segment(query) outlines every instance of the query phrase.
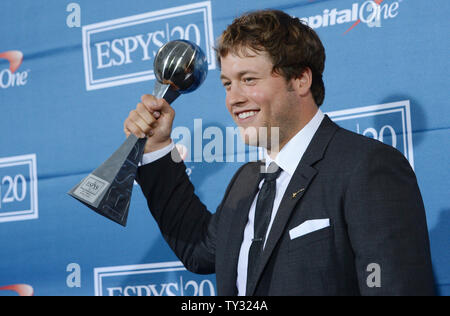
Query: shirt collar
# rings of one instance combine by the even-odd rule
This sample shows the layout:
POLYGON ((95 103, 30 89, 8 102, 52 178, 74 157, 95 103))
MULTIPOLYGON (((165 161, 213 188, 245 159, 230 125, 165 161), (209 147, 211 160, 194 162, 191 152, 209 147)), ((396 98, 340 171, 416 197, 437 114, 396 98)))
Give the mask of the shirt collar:
POLYGON ((281 169, 289 174, 292 177, 301 159, 313 137, 315 133, 319 127, 324 117, 323 113, 319 108, 317 112, 313 117, 294 137, 290 139, 288 143, 283 147, 274 160, 269 156, 266 149, 264 149, 265 162, 266 170, 270 163, 274 161, 281 169))

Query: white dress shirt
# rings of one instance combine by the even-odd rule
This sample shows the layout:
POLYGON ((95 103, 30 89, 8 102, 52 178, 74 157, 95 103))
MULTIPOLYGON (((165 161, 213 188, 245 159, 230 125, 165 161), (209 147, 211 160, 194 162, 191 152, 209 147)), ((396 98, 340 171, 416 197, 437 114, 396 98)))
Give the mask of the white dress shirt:
MULTIPOLYGON (((276 181, 276 193, 270 221, 264 242, 265 247, 266 241, 283 196, 294 173, 300 161, 310 142, 321 123, 324 117, 323 112, 319 109, 315 115, 306 126, 297 133, 280 151, 274 160, 272 160, 265 149, 265 160, 266 168, 274 161, 283 171, 280 174, 276 181)), ((256 205, 259 192, 255 197, 250 209, 247 224, 244 231, 244 236, 239 255, 237 273, 237 281, 238 295, 241 296, 245 295, 246 291, 248 260, 249 251, 254 233, 254 221, 256 205)), ((259 183, 259 190, 262 187, 264 180, 259 183)))
MULTIPOLYGON (((274 160, 265 152, 265 160, 266 168, 273 161, 283 170, 276 181, 276 194, 270 221, 265 239, 264 245, 284 194, 291 179, 300 161, 310 142, 324 118, 323 112, 319 109, 315 115, 306 126, 295 135, 280 151, 274 160)), ((237 279, 236 283, 239 297, 245 295, 247 279, 248 255, 254 233, 254 220, 256 204, 258 195, 257 193, 249 211, 248 221, 244 231, 244 236, 239 255, 237 271, 237 279)), ((171 151, 174 147, 173 141, 171 144, 160 150, 150 153, 144 154, 142 161, 142 165, 148 164, 161 158, 171 151)), ((262 187, 264 180, 259 183, 259 190, 262 187)))

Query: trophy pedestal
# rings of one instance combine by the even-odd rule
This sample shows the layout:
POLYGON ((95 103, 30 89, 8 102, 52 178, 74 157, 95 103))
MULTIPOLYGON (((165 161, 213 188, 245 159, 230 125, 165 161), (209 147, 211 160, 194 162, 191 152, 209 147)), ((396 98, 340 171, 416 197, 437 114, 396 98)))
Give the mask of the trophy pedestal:
POLYGON ((106 217, 123 226, 126 226, 129 207, 135 178, 139 162, 141 161, 146 141, 146 138, 139 139, 135 136, 132 133, 116 152, 111 157, 67 193, 96 212, 106 217))

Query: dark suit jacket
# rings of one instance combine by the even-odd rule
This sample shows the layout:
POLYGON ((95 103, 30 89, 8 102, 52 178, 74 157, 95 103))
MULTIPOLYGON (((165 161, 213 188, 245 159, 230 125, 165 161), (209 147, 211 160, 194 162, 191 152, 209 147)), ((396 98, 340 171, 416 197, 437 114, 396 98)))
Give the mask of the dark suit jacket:
MULTIPOLYGON (((269 234, 255 281, 251 285, 250 295, 434 295, 434 288, 427 227, 423 203, 414 173, 405 157, 395 149, 380 142, 342 129, 325 116, 296 170, 283 198, 269 234), (291 240, 289 230, 310 219, 330 219, 330 226, 291 240), (373 287, 373 281, 378 282, 379 287, 373 287), (380 269, 373 269, 375 263, 380 269), (301 192, 293 197, 293 192, 301 192)), ((185 163, 175 163, 169 154, 157 161, 139 168, 138 181, 148 201, 148 205, 165 239, 188 270, 201 274, 216 273, 217 290, 219 295, 236 295, 237 262, 250 207, 258 189, 260 162, 251 162, 244 165, 234 175, 216 212, 212 215, 194 193, 194 188, 185 172, 185 163)))

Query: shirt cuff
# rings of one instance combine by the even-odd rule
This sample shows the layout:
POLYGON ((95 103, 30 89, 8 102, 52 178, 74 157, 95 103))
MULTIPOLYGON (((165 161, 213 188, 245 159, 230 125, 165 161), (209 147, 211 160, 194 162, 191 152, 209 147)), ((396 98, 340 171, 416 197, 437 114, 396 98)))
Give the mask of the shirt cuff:
POLYGON ((161 149, 157 150, 153 152, 147 153, 144 154, 140 165, 145 165, 153 162, 163 157, 172 151, 172 150, 175 146, 173 142, 171 142, 171 144, 161 149))

